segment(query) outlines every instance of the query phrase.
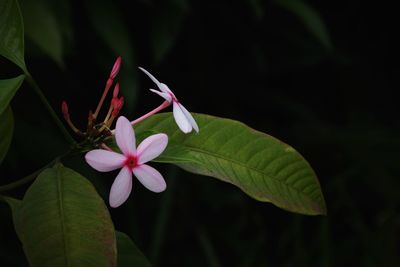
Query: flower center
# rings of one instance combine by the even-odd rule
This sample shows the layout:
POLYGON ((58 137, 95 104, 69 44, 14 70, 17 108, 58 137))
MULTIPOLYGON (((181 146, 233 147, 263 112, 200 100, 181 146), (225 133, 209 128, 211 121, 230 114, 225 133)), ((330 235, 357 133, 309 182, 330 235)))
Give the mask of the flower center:
POLYGON ((172 101, 175 102, 179 103, 178 99, 176 98, 174 94, 168 92, 168 93, 171 97, 172 101))
POLYGON ((132 155, 131 155, 127 157, 125 163, 123 164, 131 169, 131 170, 135 168, 136 166, 137 168, 137 157, 132 155))

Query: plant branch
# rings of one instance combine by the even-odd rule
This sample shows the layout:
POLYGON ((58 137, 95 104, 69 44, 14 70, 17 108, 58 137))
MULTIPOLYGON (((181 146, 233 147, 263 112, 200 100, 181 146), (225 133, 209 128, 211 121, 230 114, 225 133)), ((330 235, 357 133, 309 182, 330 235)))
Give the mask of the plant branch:
POLYGON ((2 192, 9 191, 27 183, 28 183, 33 180, 45 169, 59 161, 59 160, 72 152, 74 150, 71 150, 57 157, 47 164, 34 172, 31 174, 23 178, 11 183, 1 186, 0 187, 0 193, 2 192))
POLYGON ((65 138, 71 145, 75 145, 76 143, 75 141, 69 133, 67 129, 66 129, 64 125, 58 117, 56 113, 47 100, 45 96, 36 82, 30 74, 31 73, 26 73, 26 79, 27 81, 32 87, 49 113, 55 123, 56 124, 63 134, 65 138))

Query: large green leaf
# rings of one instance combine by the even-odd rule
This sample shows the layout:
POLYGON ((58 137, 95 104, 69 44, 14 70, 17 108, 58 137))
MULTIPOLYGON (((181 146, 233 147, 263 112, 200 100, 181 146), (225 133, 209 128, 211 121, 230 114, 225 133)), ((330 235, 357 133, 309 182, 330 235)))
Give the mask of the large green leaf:
POLYGON ((21 3, 21 7, 24 19, 25 33, 28 38, 48 56, 56 62, 59 66, 63 67, 63 46, 62 33, 58 22, 54 14, 45 1, 41 0, 23 0, 21 3))
POLYGON ((13 78, 4 80, 0 80, 0 115, 7 108, 10 102, 21 85, 25 77, 25 75, 20 75, 20 76, 13 78))
POLYGON ((117 244, 118 252, 118 267, 151 267, 151 265, 147 259, 143 254, 137 247, 129 237, 129 236, 124 233, 116 231, 117 244))
POLYGON ((24 58, 24 31, 22 18, 19 6, 17 0, 2 0, 0 3, 0 54, 8 59, 20 67, 26 72, 26 68, 24 58))
POLYGON ((326 207, 319 183, 314 172, 308 163, 295 149, 271 136, 252 129, 242 123, 232 120, 199 114, 194 114, 200 128, 200 134, 183 134, 177 127, 171 113, 162 113, 154 116, 140 123, 136 128, 138 135, 143 131, 163 132, 168 134, 170 142, 183 148, 167 150, 156 160, 173 163, 190 172, 214 177, 237 186, 249 195, 260 201, 270 202, 277 206, 290 211, 305 214, 313 215, 326 213, 326 207), (180 160, 185 157, 189 160, 184 163, 169 159, 179 156, 180 160), (197 162, 193 161, 194 157, 197 162))
POLYGON ((9 107, 1 114, 0 112, 0 163, 1 163, 6 155, 12 140, 14 125, 13 113, 10 107, 9 107))
POLYGON ((106 206, 90 182, 74 171, 57 163, 55 167, 44 170, 27 191, 20 206, 16 210, 13 216, 16 230, 31 266, 67 267, 78 266, 94 267, 103 266, 117 266, 116 238, 112 222, 106 206))
POLYGON ((275 3, 291 12, 300 19, 305 26, 316 38, 323 46, 328 49, 332 49, 332 45, 331 41, 330 36, 324 22, 317 12, 308 4, 301 0, 275 0, 275 3))

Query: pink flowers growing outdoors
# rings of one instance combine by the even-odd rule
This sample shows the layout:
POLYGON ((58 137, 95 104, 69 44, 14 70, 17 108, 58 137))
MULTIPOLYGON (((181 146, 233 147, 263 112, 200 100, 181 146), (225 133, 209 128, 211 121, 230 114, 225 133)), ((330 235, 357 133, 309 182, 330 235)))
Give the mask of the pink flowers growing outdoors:
POLYGON ((108 93, 112 86, 121 66, 121 58, 117 57, 108 78, 102 95, 94 113, 89 110, 87 129, 83 131, 77 128, 72 121, 65 101, 62 102, 62 112, 66 121, 72 130, 79 136, 84 138, 83 145, 91 148, 96 147, 85 155, 86 162, 95 169, 101 172, 109 172, 117 169, 121 169, 111 187, 109 198, 110 207, 118 207, 126 201, 132 190, 132 174, 148 189, 154 192, 163 192, 166 188, 166 183, 162 175, 155 169, 144 163, 152 160, 160 155, 165 149, 168 143, 168 136, 162 133, 149 136, 136 148, 135 134, 132 126, 137 124, 173 104, 173 116, 179 128, 185 133, 190 133, 193 129, 199 133, 199 128, 193 117, 189 112, 178 100, 173 92, 164 84, 158 81, 154 76, 144 69, 139 67, 157 86, 159 90, 149 89, 153 92, 156 93, 166 100, 162 104, 146 114, 132 121, 122 116, 117 118, 124 104, 124 97, 119 95, 120 88, 118 83, 115 84, 110 104, 106 115, 103 121, 98 122, 99 115, 108 93), (115 152, 105 144, 114 136, 121 153, 115 152), (115 118, 117 119, 116 128, 111 131, 111 126, 115 118))
POLYGON ((197 132, 199 132, 199 128, 196 122, 193 117, 190 113, 178 100, 172 91, 168 87, 166 84, 160 82, 151 74, 143 68, 139 67, 140 71, 141 70, 156 84, 160 91, 155 90, 153 89, 149 89, 153 92, 159 95, 166 100, 169 104, 173 103, 173 112, 174 118, 179 128, 185 133, 190 133, 193 129, 197 132))
POLYGON ((111 207, 117 207, 124 203, 130 195, 132 188, 132 172, 140 182, 148 189, 154 192, 163 192, 166 188, 166 183, 162 175, 156 169, 144 163, 152 160, 160 155, 166 147, 168 142, 168 138, 166 134, 158 134, 152 135, 143 140, 136 149, 135 138, 134 131, 129 120, 122 116, 117 119, 115 134, 115 138, 118 146, 123 154, 112 151, 103 149, 96 149, 89 152, 85 155, 85 159, 90 166, 101 172, 109 172, 121 168, 110 190, 109 201, 111 207))

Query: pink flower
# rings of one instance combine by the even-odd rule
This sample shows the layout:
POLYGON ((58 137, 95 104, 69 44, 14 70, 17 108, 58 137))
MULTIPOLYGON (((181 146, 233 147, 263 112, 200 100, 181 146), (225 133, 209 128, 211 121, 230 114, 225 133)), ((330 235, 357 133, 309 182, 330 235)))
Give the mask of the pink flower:
POLYGON ((115 136, 117 144, 120 149, 122 154, 107 150, 101 149, 96 149, 89 152, 85 155, 86 162, 95 169, 101 172, 107 172, 121 168, 119 173, 113 183, 110 191, 109 202, 111 207, 117 207, 124 203, 130 195, 132 188, 132 172, 140 182, 148 189, 156 193, 164 191, 166 187, 165 181, 161 174, 155 169, 144 163, 152 160, 160 155, 166 147, 168 142, 168 136, 165 134, 158 134, 152 135, 142 141, 136 149, 136 144, 134 131, 128 119, 122 116, 116 122, 115 136))
POLYGON ((179 128, 185 133, 189 133, 193 129, 197 132, 199 132, 199 128, 196 122, 193 117, 190 113, 178 100, 172 91, 164 83, 160 83, 155 77, 143 68, 139 67, 140 71, 141 70, 156 84, 160 91, 152 89, 149 89, 153 92, 159 95, 164 98, 168 102, 173 104, 173 114, 176 122, 179 128))

